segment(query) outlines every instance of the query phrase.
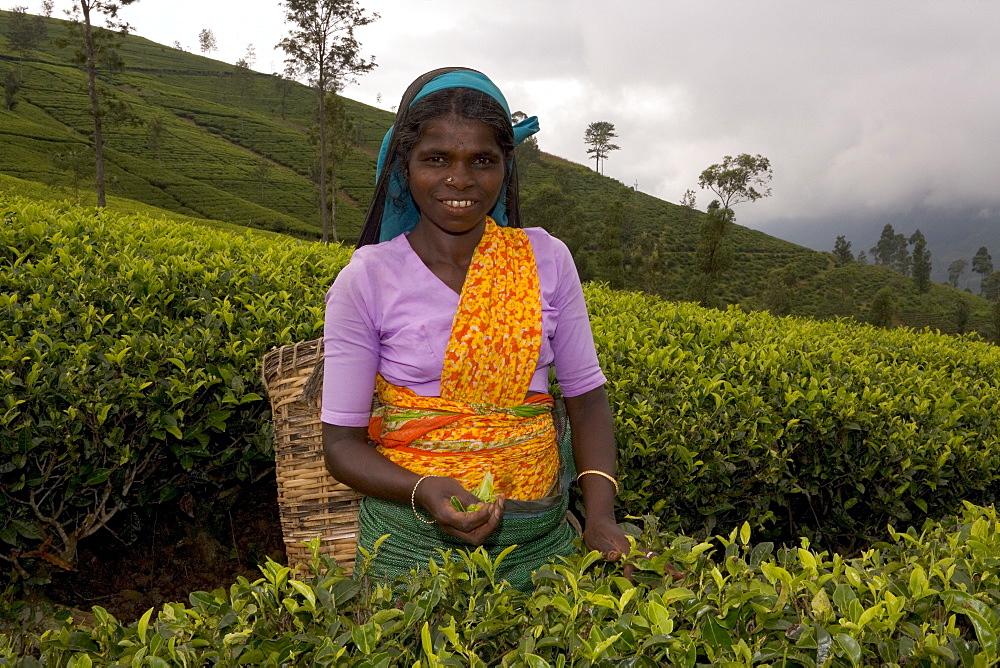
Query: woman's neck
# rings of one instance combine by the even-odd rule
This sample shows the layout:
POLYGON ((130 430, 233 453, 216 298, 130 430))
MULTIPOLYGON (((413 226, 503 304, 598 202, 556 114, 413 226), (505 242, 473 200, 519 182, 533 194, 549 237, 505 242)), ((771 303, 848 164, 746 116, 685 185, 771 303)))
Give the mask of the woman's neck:
POLYGON ((465 278, 473 256, 485 230, 485 222, 466 233, 456 235, 445 232, 436 227, 421 220, 407 236, 407 241, 420 259, 436 276, 457 293, 461 293, 465 278))

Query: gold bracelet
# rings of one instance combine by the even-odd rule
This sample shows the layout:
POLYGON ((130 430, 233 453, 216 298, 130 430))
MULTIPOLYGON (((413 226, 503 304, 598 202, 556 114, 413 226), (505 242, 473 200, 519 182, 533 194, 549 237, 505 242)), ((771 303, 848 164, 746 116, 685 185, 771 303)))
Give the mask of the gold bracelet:
POLYGON ((616 496, 619 491, 619 484, 615 477, 605 472, 598 470, 586 470, 578 474, 576 480, 578 483, 584 475, 591 474, 596 474, 610 481, 614 486, 616 496))
POLYGON ((431 524, 437 524, 436 520, 426 520, 421 517, 417 510, 415 502, 415 496, 417 488, 422 481, 428 478, 435 477, 441 477, 434 475, 425 475, 417 480, 411 492, 411 506, 414 514, 417 519, 424 523, 431 524))

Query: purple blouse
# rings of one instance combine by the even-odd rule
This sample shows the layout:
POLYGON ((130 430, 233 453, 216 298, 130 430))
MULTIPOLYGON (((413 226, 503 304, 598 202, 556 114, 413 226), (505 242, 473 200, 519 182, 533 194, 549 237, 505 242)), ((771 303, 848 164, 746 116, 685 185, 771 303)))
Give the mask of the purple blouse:
MULTIPOLYGON (((441 370, 459 295, 438 279, 414 252, 404 234, 390 241, 357 249, 348 265, 342 270, 327 293, 324 335, 324 379, 321 421, 340 426, 360 427, 368 424, 376 371, 393 384, 405 386, 422 396, 439 396, 441 370)), ((579 278, 567 246, 541 228, 525 228, 535 253, 541 289, 543 337, 537 368, 529 387, 533 392, 549 392, 548 369, 553 363, 564 396, 575 397, 602 385, 606 381, 598 362, 579 278)))

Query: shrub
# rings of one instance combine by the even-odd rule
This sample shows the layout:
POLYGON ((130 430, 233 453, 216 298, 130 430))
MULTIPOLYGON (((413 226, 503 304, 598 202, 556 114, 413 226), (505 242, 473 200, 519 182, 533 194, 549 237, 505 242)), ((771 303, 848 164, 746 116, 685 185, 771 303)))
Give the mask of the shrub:
MULTIPOLYGON (((297 580, 288 569, 269 561, 256 582, 241 578, 228 589, 191 593, 189 606, 174 602, 146 612, 138 621, 127 625, 96 606, 92 626, 64 621, 19 658, 7 650, 7 665, 246 665, 375 666, 406 665, 599 666, 796 665, 808 666, 905 665, 990 665, 996 661, 1000 580, 996 562, 1000 547, 1000 523, 995 510, 967 505, 960 518, 898 533, 890 529, 891 540, 851 560, 813 549, 805 539, 798 548, 775 550, 771 543, 752 543, 749 524, 707 543, 662 532, 649 520, 639 541, 660 553, 650 560, 632 554, 639 569, 633 583, 623 577, 619 565, 604 565, 597 553, 579 553, 535 572, 536 591, 526 595, 493 578, 496 567, 481 550, 457 553, 458 560, 400 579, 401 597, 385 584, 360 585, 327 562, 314 558, 311 573, 297 580), (665 572, 669 560, 687 574, 677 582, 665 572)), ((4 642, 0 635, 0 662, 4 661, 4 642)))
POLYGON ((780 541, 805 533, 825 545, 851 549, 881 535, 886 523, 905 524, 954 511, 963 499, 991 503, 995 497, 1000 469, 1000 426, 993 416, 1000 399, 1000 349, 982 343, 936 334, 881 329, 849 321, 835 322, 773 317, 765 313, 717 312, 590 285, 586 291, 596 339, 614 408, 623 490, 619 500, 626 512, 658 514, 669 526, 689 532, 727 530, 744 520, 780 541))
POLYGON ((0 540, 7 548, 0 553, 20 578, 31 578, 45 565, 70 566, 79 540, 103 527, 120 509, 170 499, 182 484, 231 485, 272 462, 267 407, 259 379, 259 360, 270 346, 315 337, 321 329, 323 292, 349 257, 347 250, 226 233, 186 224, 0 197, 0 416, 0 540))

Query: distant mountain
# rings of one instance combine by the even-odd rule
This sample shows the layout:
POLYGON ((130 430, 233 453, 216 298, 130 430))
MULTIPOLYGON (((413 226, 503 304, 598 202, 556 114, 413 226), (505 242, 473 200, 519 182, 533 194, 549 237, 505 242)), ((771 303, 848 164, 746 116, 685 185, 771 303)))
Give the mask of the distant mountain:
MULTIPOLYGON (((102 82, 130 107, 140 123, 111 125, 106 130, 109 194, 181 214, 316 239, 319 235, 314 168, 314 92, 305 86, 165 46, 137 36, 127 36, 118 52, 124 67, 101 76, 102 82)), ((536 150, 519 155, 525 224, 544 226, 569 244, 582 277, 622 289, 641 290, 677 300, 690 300, 697 275, 695 259, 702 213, 657 199, 580 165, 536 150)), ((987 333, 989 306, 984 300, 938 285, 927 295, 916 295, 912 280, 876 267, 836 268, 830 255, 735 224, 728 237, 734 260, 717 287, 719 303, 820 317, 865 317, 874 292, 887 283, 897 291, 901 324, 930 325, 953 332, 958 299, 971 300, 974 326, 987 333)), ((0 173, 62 189, 65 194, 93 204, 90 129, 83 71, 69 64, 69 51, 56 45, 68 25, 59 19, 44 19, 48 39, 23 61, 0 38, 0 81, 11 71, 23 80, 12 110, 0 107, 0 173)), ((337 164, 337 231, 341 240, 356 239, 371 194, 377 150, 393 114, 349 100, 344 100, 352 124, 347 155, 337 164)), ((858 251, 871 246, 886 220, 853 232, 832 222, 822 228, 831 238, 797 241, 829 251, 837 234, 846 234, 858 251)), ((939 273, 950 255, 943 244, 948 237, 921 227, 928 239, 939 273)), ((900 217, 896 230, 908 234, 918 227, 900 217)), ((0 35, 4 35, 12 13, 0 11, 0 35)))

